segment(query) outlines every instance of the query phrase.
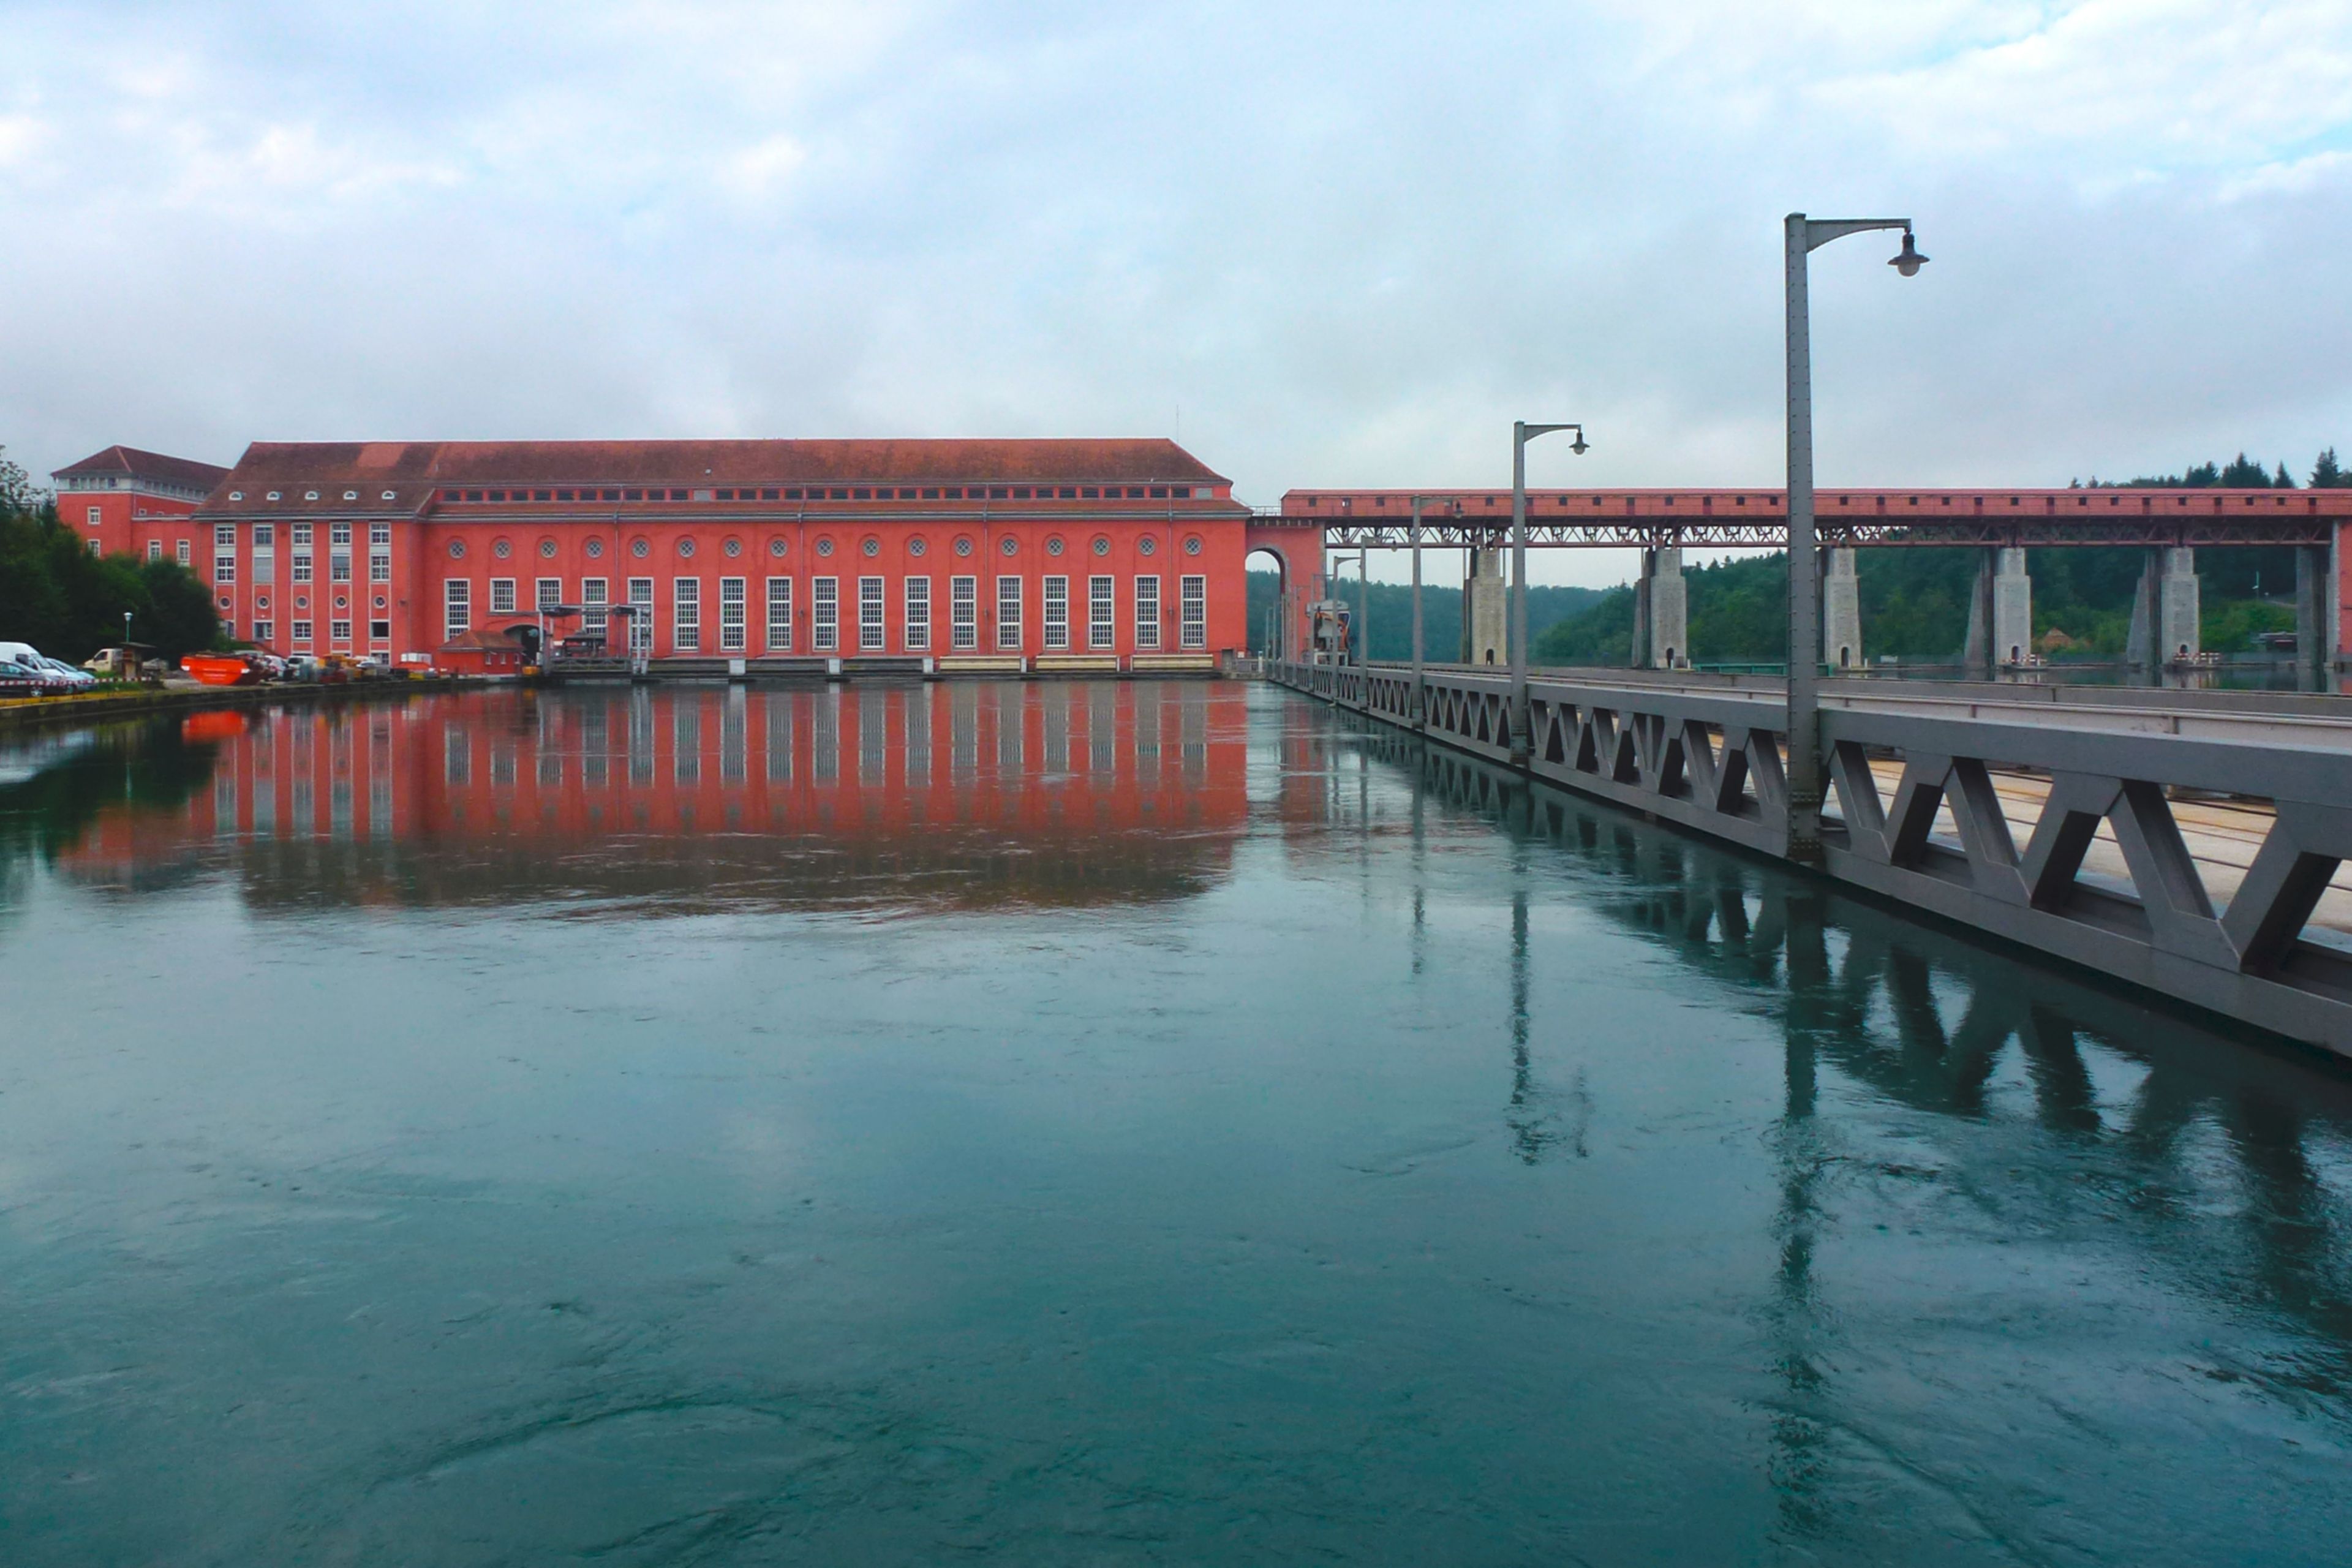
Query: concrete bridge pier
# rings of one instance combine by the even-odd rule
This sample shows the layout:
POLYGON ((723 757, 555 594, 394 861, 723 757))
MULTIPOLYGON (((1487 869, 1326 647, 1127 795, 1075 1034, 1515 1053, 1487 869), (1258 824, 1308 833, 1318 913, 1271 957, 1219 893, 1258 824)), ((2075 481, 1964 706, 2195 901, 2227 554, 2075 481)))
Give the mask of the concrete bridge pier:
POLYGON ((1992 586, 1992 659, 1997 666, 2012 668, 2022 667, 2032 655, 2032 585, 2024 548, 2004 547, 1997 551, 1992 586))
POLYGON ((1861 668, 1864 660, 1855 551, 1848 546, 1826 551, 1826 572, 1822 584, 1823 659, 1832 672, 1861 668))
POLYGON ((1637 668, 1672 669, 1688 668, 1687 590, 1682 573, 1682 553, 1679 546, 1645 550, 1636 589, 1633 664, 1637 668))
POLYGON ((2295 640, 2297 690, 2311 692, 2326 691, 2335 652, 2329 634, 2336 617, 2330 613, 2329 588, 2333 579, 2330 550, 2324 546, 2305 546, 2296 549, 2295 640))
POLYGON ((2138 679, 2149 686, 2165 685, 2168 668, 2177 661, 2191 659, 2202 649, 2200 625, 2200 596, 2193 548, 2167 546, 2149 549, 2136 592, 2126 658, 2138 679))
POLYGON ((1476 665, 1507 665, 1508 659, 1507 635, 1508 598, 1504 574, 1505 548, 1498 546, 1468 549, 1464 591, 1461 662, 1476 665))

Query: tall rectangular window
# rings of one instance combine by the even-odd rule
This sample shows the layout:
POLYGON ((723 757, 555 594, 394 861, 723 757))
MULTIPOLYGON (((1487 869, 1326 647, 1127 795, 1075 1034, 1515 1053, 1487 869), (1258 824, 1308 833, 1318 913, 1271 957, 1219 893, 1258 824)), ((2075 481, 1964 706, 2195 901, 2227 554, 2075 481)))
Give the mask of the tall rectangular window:
POLYGON ((997 647, 1007 650, 1019 649, 1023 645, 1023 581, 1018 575, 1006 575, 997 578, 997 647))
POLYGON ((655 633, 655 580, 650 577, 632 577, 627 580, 628 601, 634 612, 629 617, 628 646, 632 657, 649 657, 653 648, 655 633))
POLYGON ((676 578, 674 582, 674 620, 673 641, 674 650, 681 653, 698 652, 700 648, 699 614, 700 610, 699 580, 696 578, 676 578))
POLYGON ((958 650, 976 649, 978 644, 976 595, 976 578, 970 576, 954 576, 950 581, 951 616, 951 648, 958 650))
POLYGON ((509 578, 495 578, 490 581, 489 610, 492 615, 511 615, 517 612, 516 580, 509 578))
POLYGON ((562 579, 543 577, 535 580, 535 608, 543 610, 562 604, 562 579))
POLYGON ((265 522, 256 522, 252 530, 252 542, 257 550, 274 547, 275 540, 275 528, 273 524, 265 522))
POLYGON ((1135 580, 1136 645, 1139 650, 1157 650, 1160 646, 1160 578, 1155 575, 1139 575, 1135 580))
POLYGON ((257 620, 252 623, 252 641, 266 647, 273 641, 273 626, 270 621, 257 620))
POLYGON ((370 582, 379 584, 391 582, 391 560, 388 552, 380 552, 370 554, 370 582))
POLYGON ((1206 648, 1205 575, 1186 575, 1180 578, 1180 647, 1186 649, 1206 648))
POLYGON ((236 531, 234 524, 219 524, 215 527, 214 582, 217 584, 234 584, 236 579, 236 531))
POLYGON ((465 579, 445 579, 445 642, 470 628, 470 582, 465 579))
POLYGON ((743 653, 747 647, 746 595, 746 579, 740 577, 722 577, 719 582, 720 598, 719 647, 721 652, 743 653))
POLYGON ((929 651, 930 642, 930 580, 925 576, 910 576, 905 582, 905 647, 911 652, 929 651))
POLYGON ((331 553, 331 581, 346 584, 352 580, 352 561, 348 551, 331 553))
POLYGON ((767 651, 772 654, 791 652, 793 646, 793 580, 789 577, 772 577, 767 579, 767 651))
MULTIPOLYGON (((175 542, 175 556, 177 563, 184 567, 191 564, 191 545, 188 540, 183 539, 175 542)), ((308 580, 306 577, 297 580, 308 580)))
POLYGON ((813 578, 813 650, 821 653, 831 653, 838 650, 838 579, 834 577, 813 578))
POLYGON ((149 540, 147 543, 146 558, 150 561, 159 561, 162 557, 162 542, 158 540, 149 540))
POLYGON ((881 652, 886 648, 885 601, 885 580, 879 576, 861 576, 858 580, 859 648, 861 652, 881 652))
POLYGON ((604 633, 609 625, 606 610, 609 580, 600 577, 583 578, 582 590, 582 628, 583 632, 604 633))
POLYGON ((1114 579, 1108 575, 1094 575, 1088 579, 1088 647, 1092 649, 1111 649, 1116 644, 1114 616, 1115 611, 1114 579))
POLYGON ((1043 601, 1043 647, 1048 651, 1066 649, 1069 644, 1068 580, 1066 576, 1050 575, 1044 578, 1043 601))

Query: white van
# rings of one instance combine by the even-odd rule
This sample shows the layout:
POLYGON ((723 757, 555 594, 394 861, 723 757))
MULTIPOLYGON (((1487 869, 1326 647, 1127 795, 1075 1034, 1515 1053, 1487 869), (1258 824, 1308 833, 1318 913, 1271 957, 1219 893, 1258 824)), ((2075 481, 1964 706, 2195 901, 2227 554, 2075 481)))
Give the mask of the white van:
POLYGON ((97 678, 89 673, 41 654, 28 644, 18 642, 0 642, 0 661, 16 664, 53 675, 71 685, 79 686, 96 685, 97 678))

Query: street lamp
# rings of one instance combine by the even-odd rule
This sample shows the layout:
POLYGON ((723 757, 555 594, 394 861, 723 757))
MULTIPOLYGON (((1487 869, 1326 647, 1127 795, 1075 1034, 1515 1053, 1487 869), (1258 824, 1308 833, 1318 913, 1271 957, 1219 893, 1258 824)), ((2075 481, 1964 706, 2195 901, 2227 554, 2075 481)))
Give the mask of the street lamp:
POLYGON ((1531 741, 1528 684, 1528 653, 1527 622, 1527 500, 1525 473, 1525 447, 1529 440, 1546 434, 1570 429, 1577 434, 1570 449, 1580 456, 1589 449, 1580 423, 1531 424, 1520 421, 1514 424, 1512 582, 1510 643, 1511 664, 1510 760, 1514 765, 1525 765, 1530 757, 1531 741))
POLYGON ((1913 277, 1928 258, 1916 251, 1911 219, 1813 220, 1797 212, 1785 218, 1787 428, 1787 518, 1789 541, 1788 717, 1786 806, 1789 857, 1804 861, 1820 860, 1823 777, 1819 723, 1819 669, 1822 648, 1819 563, 1815 532, 1807 258, 1811 249, 1855 233, 1899 229, 1904 233, 1900 252, 1888 262, 1902 277, 1913 277))

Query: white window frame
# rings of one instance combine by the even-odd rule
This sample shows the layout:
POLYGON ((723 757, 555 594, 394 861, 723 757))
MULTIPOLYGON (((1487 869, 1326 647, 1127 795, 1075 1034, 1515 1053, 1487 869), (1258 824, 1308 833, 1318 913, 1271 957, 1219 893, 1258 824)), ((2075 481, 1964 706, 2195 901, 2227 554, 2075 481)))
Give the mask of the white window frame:
POLYGON ((586 577, 582 580, 582 626, 583 631, 604 632, 608 629, 609 620, 606 611, 609 580, 603 577, 586 577))
POLYGON ((973 576, 951 576, 950 581, 950 647, 955 651, 976 650, 978 647, 977 600, 977 578, 973 576))
POLYGON ((471 628, 471 581, 466 578, 447 578, 444 584, 444 643, 471 628))
POLYGON ((996 646, 1001 650, 1019 650, 1023 645, 1024 578, 1014 574, 997 577, 996 614, 996 646))
POLYGON ((629 652, 632 657, 650 657, 656 634, 655 598, 656 580, 650 576, 626 578, 628 602, 635 613, 629 616, 629 652))
POLYGON ((330 638, 331 644, 349 645, 352 640, 351 629, 352 623, 350 619, 331 619, 331 628, 330 638))
POLYGON ((299 619, 289 622, 289 637, 294 647, 298 648, 307 648, 311 645, 313 624, 310 619, 299 619))
POLYGON ((562 604, 562 579, 559 578, 541 577, 534 581, 534 610, 542 610, 562 604))
POLYGON ((813 577, 812 611, 812 648, 814 652, 829 654, 839 651, 839 578, 832 576, 813 577))
POLYGON ((719 578, 719 652, 739 654, 746 652, 748 640, 746 608, 747 580, 740 576, 719 578))
POLYGON ((185 539, 175 541, 174 553, 177 563, 184 567, 191 565, 192 550, 191 542, 185 539))
POLYGON ((769 653, 790 653, 793 647, 793 579, 789 576, 772 576, 766 579, 767 635, 765 647, 769 653))
POLYGON ((904 585, 904 637, 906 649, 910 652, 929 652, 930 641, 930 579, 927 576, 908 576, 904 585))
POLYGON ((1207 646, 1205 575, 1192 574, 1180 577, 1180 647, 1186 649, 1205 649, 1207 646))
POLYGON ((677 577, 673 579, 673 651, 678 653, 699 653, 701 647, 700 618, 700 579, 697 577, 677 577))
POLYGON ((1088 646, 1091 650, 1115 649, 1116 645, 1116 603, 1114 576, 1096 574, 1088 578, 1088 646))
POLYGON ((886 580, 880 575, 863 575, 858 578, 858 605, 859 652, 884 652, 887 647, 886 580))
POLYGON ((163 542, 159 540, 149 540, 147 543, 146 559, 151 562, 161 561, 163 553, 163 542))
POLYGON ((1160 579, 1157 574, 1140 574, 1134 579, 1134 597, 1136 646, 1139 651, 1157 651, 1160 646, 1160 579))
POLYGON ((252 640, 257 645, 267 647, 274 642, 274 622, 269 620, 257 620, 252 623, 252 640))
POLYGON ((1069 614, 1068 593, 1069 580, 1066 575, 1048 574, 1043 580, 1042 603, 1042 648, 1048 652, 1066 650, 1069 646, 1069 614))
POLYGON ((489 614, 495 616, 518 614, 517 580, 510 577, 495 577, 489 580, 489 614))

